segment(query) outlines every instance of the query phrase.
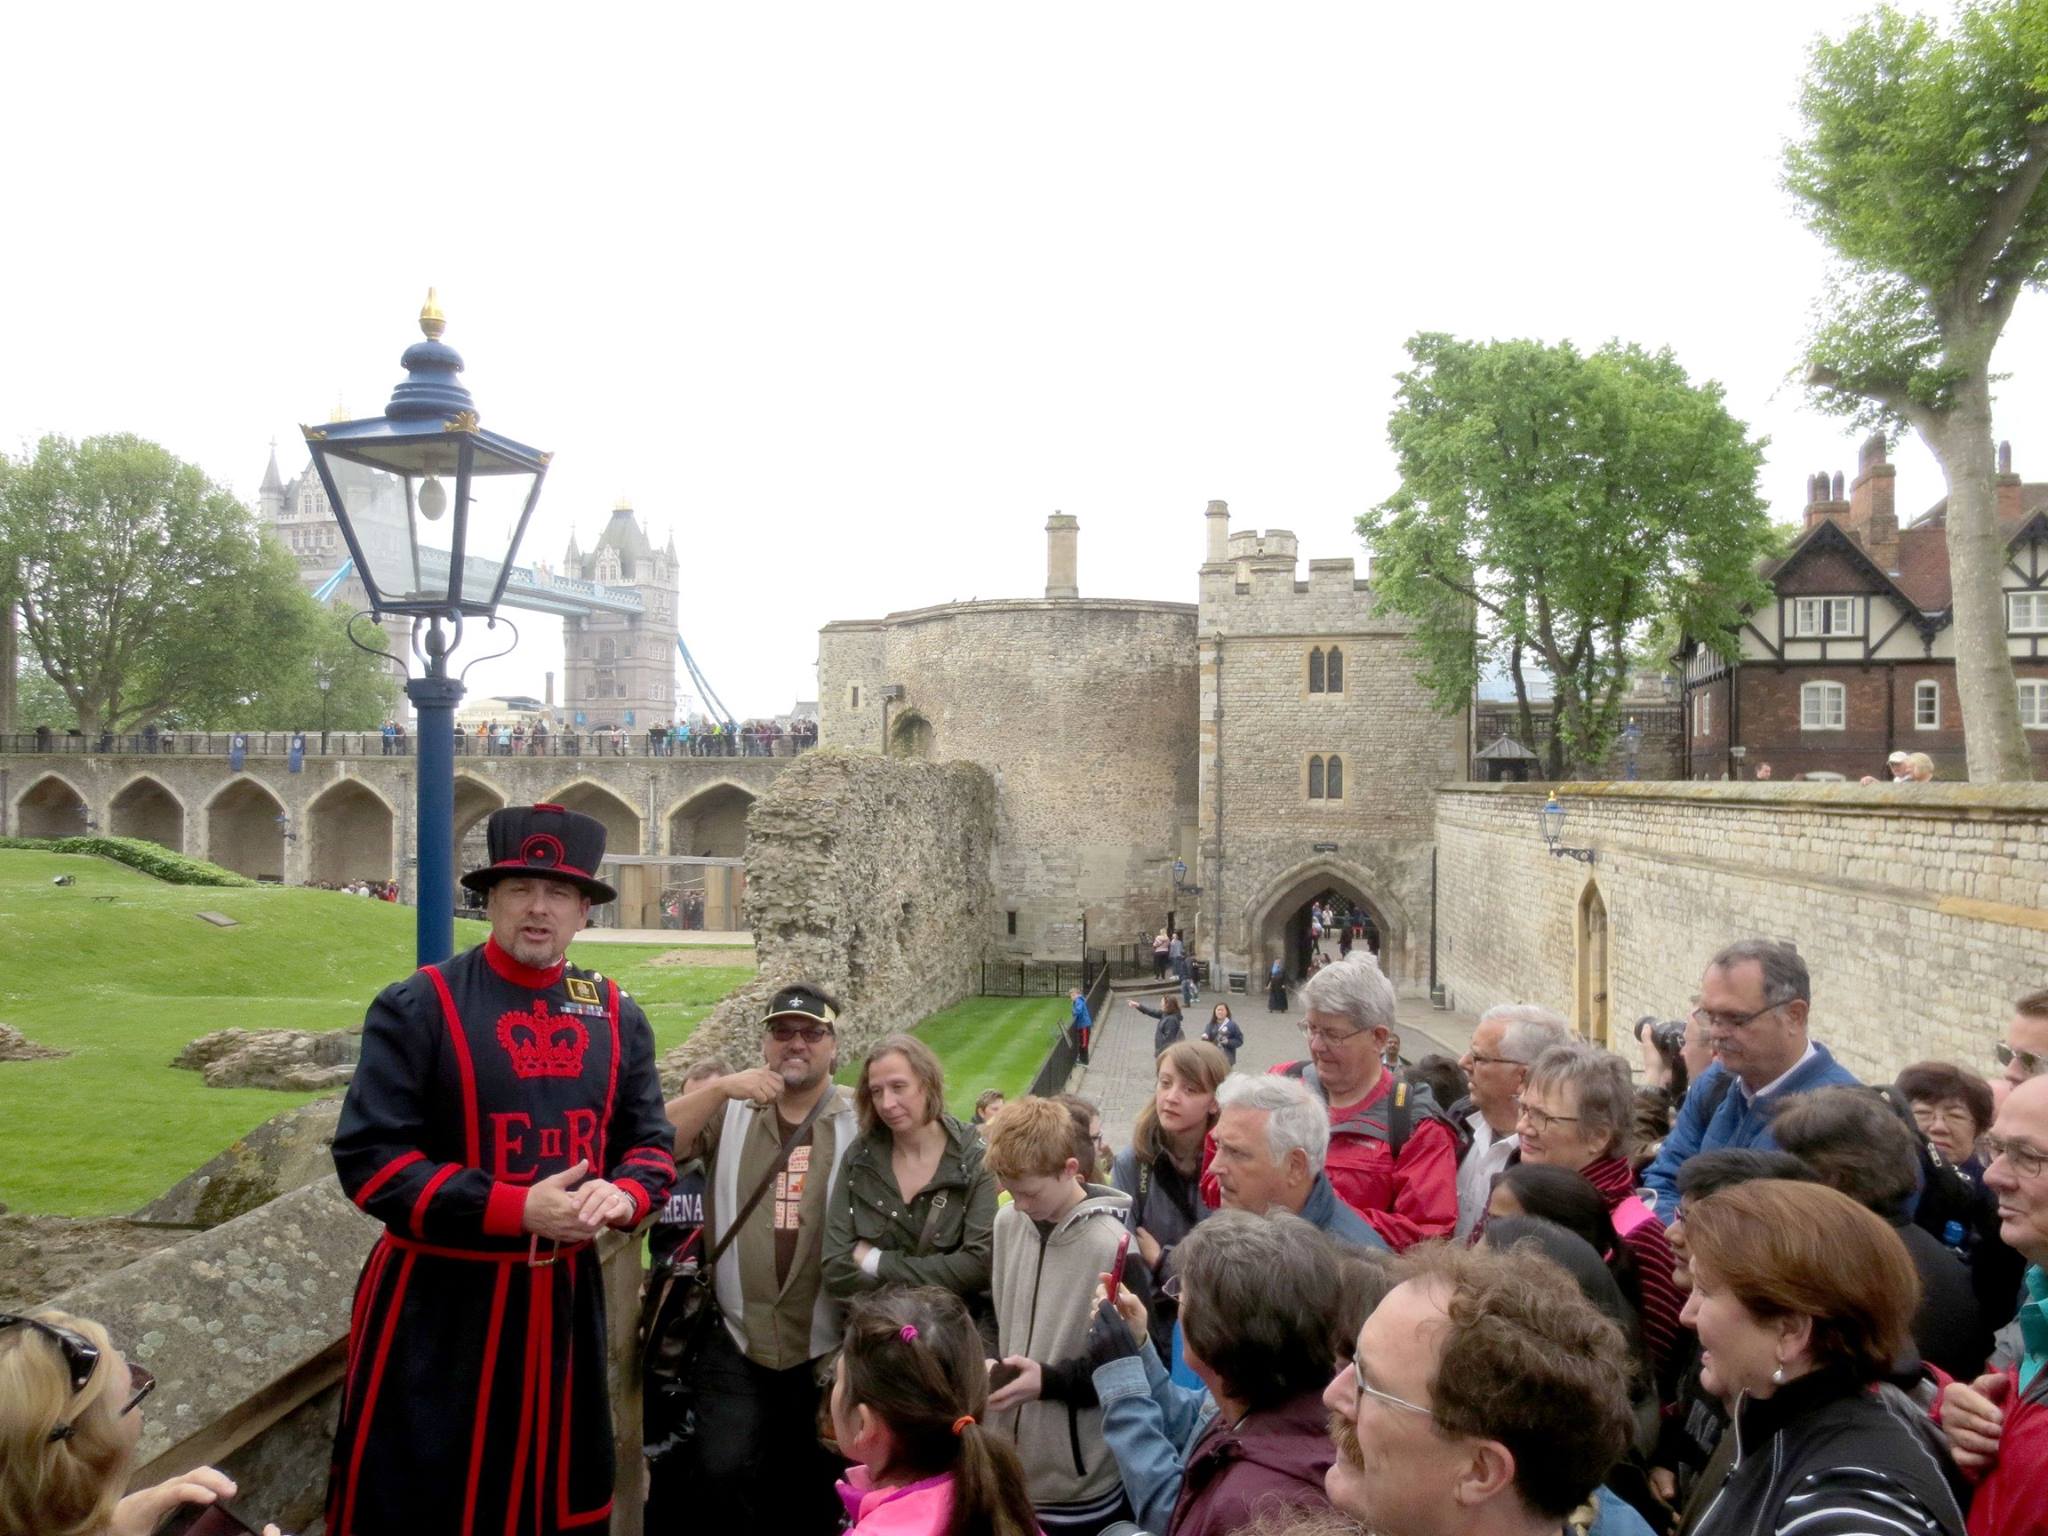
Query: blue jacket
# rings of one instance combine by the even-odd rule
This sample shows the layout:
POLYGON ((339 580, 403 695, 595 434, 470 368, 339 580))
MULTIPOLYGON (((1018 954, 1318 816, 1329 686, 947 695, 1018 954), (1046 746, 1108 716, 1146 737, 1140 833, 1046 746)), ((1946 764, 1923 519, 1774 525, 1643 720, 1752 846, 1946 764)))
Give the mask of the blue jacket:
POLYGON ((1072 1025, 1077 1030, 1092 1028, 1092 1017, 1085 996, 1072 999, 1072 1025))
POLYGON ((1389 1251, 1389 1245, 1373 1227, 1337 1196, 1326 1173, 1319 1172, 1300 1213, 1303 1219, 1337 1242, 1360 1247, 1389 1251))
POLYGON ((1751 1097, 1739 1082, 1713 1088, 1729 1075, 1717 1061, 1692 1084, 1672 1130, 1641 1182, 1655 1194, 1657 1216, 1668 1225, 1675 1215, 1678 1203, 1677 1174, 1682 1164, 1701 1152, 1732 1148, 1777 1149, 1768 1128, 1776 1107, 1791 1096, 1832 1085, 1859 1085, 1858 1078, 1834 1059, 1825 1046, 1815 1043, 1813 1057, 1794 1070, 1786 1081, 1761 1098, 1751 1097), (1720 1100, 1709 1118, 1705 1103, 1718 1092, 1720 1100))
POLYGON ((1117 1465, 1137 1525, 1146 1532, 1167 1533, 1180 1492, 1187 1460, 1218 1408, 1206 1390, 1181 1386, 1171 1380, 1149 1340, 1137 1355, 1114 1360, 1094 1370, 1092 1379, 1101 1405, 1103 1437, 1117 1465))

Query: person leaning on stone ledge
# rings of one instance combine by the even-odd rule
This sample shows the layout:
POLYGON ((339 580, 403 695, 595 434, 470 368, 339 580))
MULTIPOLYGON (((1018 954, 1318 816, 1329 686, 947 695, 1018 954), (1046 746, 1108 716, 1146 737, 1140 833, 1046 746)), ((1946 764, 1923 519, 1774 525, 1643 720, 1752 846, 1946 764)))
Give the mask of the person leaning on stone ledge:
MULTIPOLYGON (((150 1536, 174 1509, 187 1504, 206 1505, 235 1496, 237 1484, 215 1468, 203 1466, 124 1497, 142 1430, 142 1405, 156 1384, 153 1376, 118 1352, 102 1325, 55 1311, 32 1317, 0 1313, 0 1536, 150 1536)), ((263 1536, 280 1536, 276 1525, 266 1525, 263 1536)))

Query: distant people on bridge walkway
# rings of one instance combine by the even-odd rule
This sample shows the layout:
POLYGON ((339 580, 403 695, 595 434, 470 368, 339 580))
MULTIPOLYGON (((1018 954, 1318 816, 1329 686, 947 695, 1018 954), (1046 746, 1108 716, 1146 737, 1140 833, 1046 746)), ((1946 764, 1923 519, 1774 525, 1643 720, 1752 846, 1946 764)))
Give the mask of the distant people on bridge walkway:
POLYGON ((581 871, 600 867, 606 828, 579 812, 539 806, 499 809, 487 822, 488 864, 463 876, 464 887, 485 890, 491 934, 482 945, 386 988, 368 1010, 358 1066, 332 1140, 343 1191, 385 1228, 358 1282, 326 1512, 326 1530, 338 1536, 404 1531, 557 1533, 601 1524, 612 1503, 616 1469, 607 1378, 605 1305, 595 1239, 606 1227, 630 1231, 666 1200, 676 1172, 647 1019, 615 983, 565 963, 568 943, 613 889, 581 871))

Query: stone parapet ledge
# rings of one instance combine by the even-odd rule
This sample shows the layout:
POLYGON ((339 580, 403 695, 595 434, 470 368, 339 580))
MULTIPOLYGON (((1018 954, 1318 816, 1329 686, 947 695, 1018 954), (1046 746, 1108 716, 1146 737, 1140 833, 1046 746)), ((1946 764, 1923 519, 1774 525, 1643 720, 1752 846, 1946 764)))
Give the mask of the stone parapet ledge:
POLYGON ((1638 781, 1448 783, 1438 787, 1438 794, 1488 796, 1541 802, 1554 793, 1564 803, 1576 798, 1618 802, 1686 804, 1703 807, 1773 807, 1802 811, 1821 810, 1849 815, 2027 818, 2048 817, 2048 783, 1922 783, 1909 785, 1776 781, 1638 781))

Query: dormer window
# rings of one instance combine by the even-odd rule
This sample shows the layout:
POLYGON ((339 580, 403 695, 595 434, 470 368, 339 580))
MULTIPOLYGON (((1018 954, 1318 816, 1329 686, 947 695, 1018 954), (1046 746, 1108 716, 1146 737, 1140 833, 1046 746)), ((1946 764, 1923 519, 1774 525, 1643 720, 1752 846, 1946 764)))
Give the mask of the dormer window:
POLYGON ((1857 598, 1850 597, 1802 597, 1793 599, 1791 611, 1791 634, 1796 637, 1819 637, 1857 634, 1861 632, 1857 598))

